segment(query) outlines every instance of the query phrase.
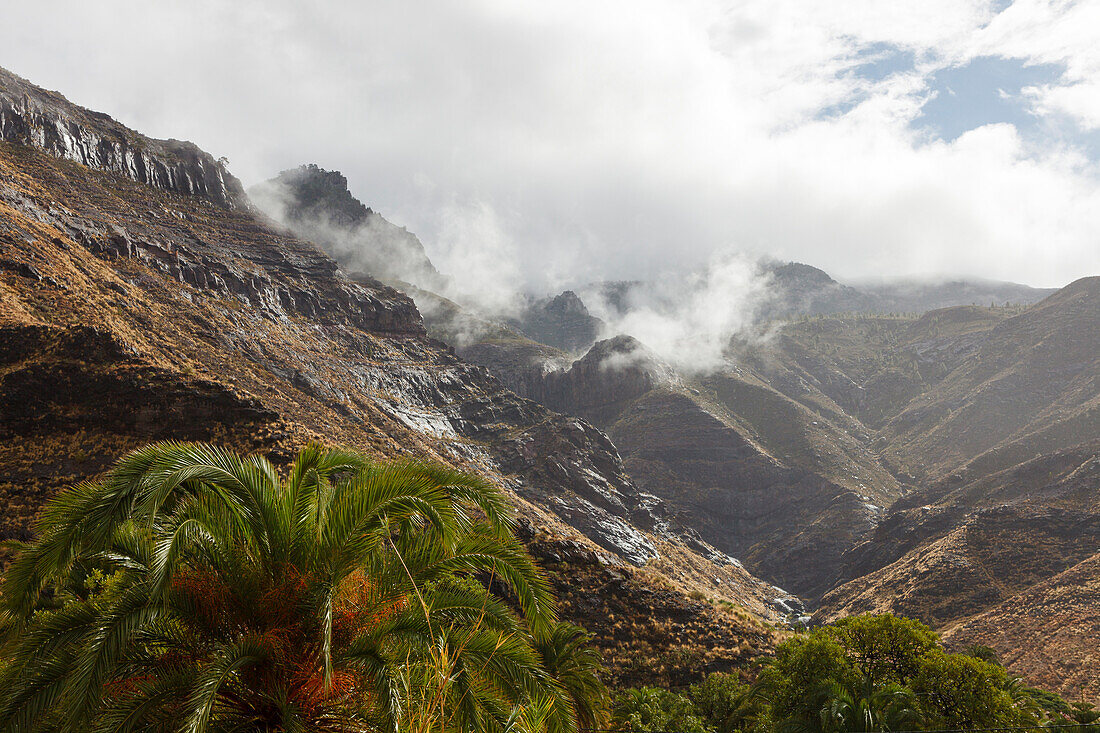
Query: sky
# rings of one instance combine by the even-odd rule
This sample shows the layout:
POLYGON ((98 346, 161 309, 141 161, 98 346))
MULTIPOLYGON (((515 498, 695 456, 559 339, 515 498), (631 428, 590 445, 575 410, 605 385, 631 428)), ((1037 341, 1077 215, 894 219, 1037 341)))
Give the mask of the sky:
POLYGON ((155 137, 190 139, 229 164, 247 186, 308 161, 345 172, 358 199, 419 235, 439 269, 480 288, 506 282, 545 292, 600 279, 646 279, 696 269, 733 257, 765 256, 814 264, 841 278, 965 275, 1054 287, 1100 271, 1100 0, 1056 1, 1030 0, 602 0, 409 0, 389 2, 252 0, 40 0, 5 4, 0 32, 0 66, 155 137))

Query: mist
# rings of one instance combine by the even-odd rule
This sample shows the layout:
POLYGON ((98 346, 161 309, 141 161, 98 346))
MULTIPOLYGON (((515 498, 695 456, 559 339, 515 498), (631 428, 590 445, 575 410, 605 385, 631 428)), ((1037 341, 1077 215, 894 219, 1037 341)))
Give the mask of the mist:
POLYGON ((666 273, 653 280, 628 286, 620 293, 614 293, 606 287, 594 286, 581 289, 579 293, 592 314, 604 322, 601 339, 621 334, 634 337, 663 360, 684 374, 691 375, 715 371, 726 363, 726 352, 733 337, 760 339, 764 337, 758 317, 770 296, 771 276, 760 268, 760 260, 744 253, 726 252, 715 256, 702 270, 685 274, 666 273))

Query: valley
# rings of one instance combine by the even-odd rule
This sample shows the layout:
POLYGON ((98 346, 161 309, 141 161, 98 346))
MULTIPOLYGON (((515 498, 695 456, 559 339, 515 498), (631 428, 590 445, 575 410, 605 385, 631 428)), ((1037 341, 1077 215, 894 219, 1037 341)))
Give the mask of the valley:
POLYGON ((547 571, 562 602, 562 615, 592 630, 618 684, 690 685, 699 671, 743 670, 803 626, 869 612, 908 615, 939 631, 950 649, 990 646, 1016 676, 1074 699, 1100 700, 1095 671, 1100 603, 1096 581, 1100 538, 1100 277, 1085 277, 1055 291, 991 282, 847 286, 808 264, 763 262, 758 275, 770 286, 750 326, 727 343, 721 367, 696 370, 675 366, 630 333, 612 333, 597 312, 629 307, 647 283, 605 283, 528 299, 513 314, 488 315, 448 297, 448 274, 437 271, 417 237, 356 200, 341 174, 306 165, 247 192, 222 163, 187 142, 153 140, 0 69, 0 489, 2 538, 28 539, 34 514, 59 488, 98 476, 121 455, 152 440, 209 440, 285 462, 308 440, 355 447, 377 456, 429 458, 485 475, 504 488, 517 513, 519 536, 547 571))

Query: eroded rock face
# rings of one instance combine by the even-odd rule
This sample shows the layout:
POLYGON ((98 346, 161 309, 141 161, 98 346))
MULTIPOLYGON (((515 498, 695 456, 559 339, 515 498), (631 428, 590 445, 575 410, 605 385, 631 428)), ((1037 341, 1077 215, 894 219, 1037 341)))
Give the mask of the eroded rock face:
MULTIPOLYGON (((516 494, 537 501, 604 548, 640 565, 656 555, 651 541, 629 521, 640 500, 607 436, 580 420, 562 418, 507 391, 483 369, 464 363, 448 348, 427 338, 415 307, 408 297, 373 280, 348 280, 328 258, 304 242, 268 230, 248 212, 207 211, 200 205, 181 210, 149 187, 135 185, 121 197, 99 197, 105 180, 60 170, 46 158, 23 152, 14 167, 52 190, 60 175, 86 186, 78 198, 43 201, 16 186, 0 186, 0 201, 23 216, 5 219, 0 234, 0 256, 11 284, 6 306, 25 311, 1 335, 0 353, 21 366, 4 376, 7 396, 35 409, 28 414, 12 409, 4 415, 8 434, 24 432, 45 414, 67 414, 75 394, 102 395, 101 416, 91 406, 76 412, 75 422, 55 422, 54 432, 78 431, 112 423, 132 425, 126 435, 181 435, 132 416, 176 390, 192 394, 197 405, 211 401, 199 393, 231 382, 223 409, 242 425, 246 413, 296 423, 330 439, 392 444, 387 452, 419 451, 509 477, 516 494), (44 355, 60 350, 95 366, 66 371, 44 355), (159 375, 177 373, 202 368, 202 379, 185 378, 172 390, 159 375), (42 327, 62 335, 52 339, 31 338, 42 327), (88 371, 79 388, 72 380, 88 371), (128 213, 138 203, 142 218, 128 213)), ((202 422, 201 410, 189 418, 180 423, 202 422)), ((154 408, 150 415, 173 415, 154 408)))
POLYGON ((246 205, 243 189, 239 181, 229 173, 223 164, 191 143, 175 140, 153 140, 139 135, 104 114, 89 111, 72 104, 60 95, 43 90, 0 68, 0 140, 34 147, 55 156, 100 170, 116 173, 136 181, 173 193, 201 196, 221 206, 234 207, 246 205))

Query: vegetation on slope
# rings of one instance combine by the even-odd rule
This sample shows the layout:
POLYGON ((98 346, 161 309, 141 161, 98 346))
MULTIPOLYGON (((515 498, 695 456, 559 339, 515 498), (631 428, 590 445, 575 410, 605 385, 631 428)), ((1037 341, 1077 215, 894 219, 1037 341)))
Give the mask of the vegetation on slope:
POLYGON ((888 615, 851 617, 790 639, 778 647, 775 657, 765 662, 752 685, 732 674, 715 673, 681 693, 649 687, 621 690, 615 698, 614 727, 630 731, 678 731, 689 733, 746 731, 817 732, 868 731, 1061 729, 1092 733, 1100 730, 1100 712, 1087 703, 1069 704, 1057 695, 1032 688, 1009 676, 988 647, 973 647, 961 654, 946 653, 931 630, 916 621, 888 615))

